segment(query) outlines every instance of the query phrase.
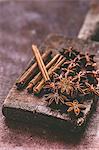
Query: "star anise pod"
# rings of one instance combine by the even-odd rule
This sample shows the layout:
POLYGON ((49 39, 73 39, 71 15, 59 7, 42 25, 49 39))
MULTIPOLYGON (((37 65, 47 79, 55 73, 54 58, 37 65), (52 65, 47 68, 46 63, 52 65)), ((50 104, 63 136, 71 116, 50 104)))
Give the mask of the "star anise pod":
POLYGON ((67 92, 66 93, 66 94, 71 95, 73 95, 74 90, 74 86, 72 80, 71 81, 72 77, 68 77, 66 78, 67 77, 60 79, 60 80, 57 84, 60 89, 61 89, 61 93, 67 92))
POLYGON ((98 71, 93 71, 95 70, 91 71, 87 71, 87 75, 86 73, 88 80, 89 83, 94 85, 95 87, 98 83, 99 74, 98 71))
POLYGON ((86 82, 85 85, 86 83, 87 89, 86 87, 85 92, 89 93, 93 93, 98 96, 99 96, 99 92, 98 89, 96 89, 92 83, 90 86, 90 84, 86 82))
MULTIPOLYGON (((71 68, 73 64, 74 66, 74 64, 77 65, 77 61, 79 60, 79 55, 77 55, 74 59, 68 60, 63 64, 67 64, 65 65, 69 66, 69 68, 71 68)), ((78 63, 78 65, 79 65, 79 64, 78 63)))
POLYGON ((78 83, 79 82, 83 79, 86 79, 86 71, 80 71, 73 79, 72 81, 76 81, 76 79, 78 83))
POLYGON ((80 52, 74 49, 72 48, 74 47, 69 47, 68 49, 64 49, 65 51, 64 52, 64 56, 66 56, 68 58, 75 58, 79 53, 80 52))
POLYGON ((63 72, 62 71, 60 75, 55 72, 53 72, 52 77, 53 82, 56 82, 60 80, 63 76, 63 72))
POLYGON ((60 102, 64 104, 64 101, 67 100, 66 96, 65 96, 58 92, 60 91, 56 90, 51 93, 45 95, 44 98, 47 102, 48 100, 48 105, 50 105, 54 100, 57 105, 59 102, 60 102))
POLYGON ((81 104, 76 100, 72 101, 74 102, 65 102, 66 105, 70 107, 69 108, 67 111, 68 112, 74 111, 75 115, 78 116, 81 110, 79 109, 85 109, 87 107, 83 104, 81 104))
POLYGON ((83 54, 80 54, 80 59, 83 59, 87 62, 85 63, 90 63, 90 62, 94 63, 94 59, 93 59, 95 55, 89 55, 88 51, 87 53, 83 54))
POLYGON ((84 90, 85 88, 84 84, 82 82, 80 83, 81 82, 77 82, 74 84, 75 88, 76 91, 81 93, 85 95, 86 94, 84 90))
POLYGON ((79 64, 77 63, 73 60, 66 62, 63 64, 65 65, 69 63, 68 67, 66 67, 66 66, 61 69, 65 72, 65 77, 69 76, 70 75, 75 75, 76 70, 77 72, 77 67, 79 67, 79 64))
POLYGON ((96 70, 96 63, 90 64, 92 63, 87 63, 85 66, 85 67, 87 71, 91 71, 96 70))
POLYGON ((69 68, 65 69, 67 68, 63 69, 65 72, 65 77, 72 76, 76 75, 75 74, 75 71, 71 69, 67 69, 69 68))
POLYGON ((96 71, 92 70, 94 71, 87 71, 87 75, 89 75, 95 78, 99 78, 99 71, 98 70, 96 71))

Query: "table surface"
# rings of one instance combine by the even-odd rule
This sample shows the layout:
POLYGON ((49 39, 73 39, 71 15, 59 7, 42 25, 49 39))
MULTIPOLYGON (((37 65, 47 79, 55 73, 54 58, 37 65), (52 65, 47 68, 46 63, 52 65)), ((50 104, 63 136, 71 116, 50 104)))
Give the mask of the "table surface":
POLYGON ((6 1, 0 2, 0 150, 4 149, 7 150, 11 149, 13 150, 20 149, 24 150, 25 149, 45 149, 43 150, 50 149, 54 149, 79 150, 77 149, 86 150, 84 149, 93 150, 97 150, 99 147, 99 117, 98 113, 99 111, 99 107, 97 108, 95 113, 93 114, 87 127, 83 135, 79 136, 77 135, 67 135, 60 131, 54 128, 47 128, 49 127, 44 128, 38 125, 28 124, 20 122, 9 121, 4 118, 2 114, 2 105, 4 100, 16 79, 20 74, 32 57, 31 44, 35 43, 39 46, 44 40, 49 33, 57 33, 62 34, 68 37, 76 37, 78 34, 84 19, 89 7, 89 0, 86 1, 82 0, 51 0, 43 0, 42 2, 39 0, 31 1, 6 1))

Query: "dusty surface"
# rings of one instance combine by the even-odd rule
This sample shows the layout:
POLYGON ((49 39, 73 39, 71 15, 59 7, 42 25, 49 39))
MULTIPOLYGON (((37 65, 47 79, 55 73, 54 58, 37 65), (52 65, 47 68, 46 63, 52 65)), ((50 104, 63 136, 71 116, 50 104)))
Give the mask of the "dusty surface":
POLYGON ((86 13, 88 9, 88 1, 79 0, 69 0, 71 1, 65 0, 56 2, 56 0, 50 1, 45 1, 41 2, 38 0, 36 3, 36 1, 6 2, 0 2, 0 150, 5 149, 7 150, 12 149, 12 150, 21 149, 25 150, 26 149, 65 149, 69 150, 70 149, 75 150, 79 149, 83 150, 88 149, 97 150, 99 147, 99 127, 98 123, 99 117, 99 107, 97 109, 89 123, 88 127, 82 136, 78 138, 74 138, 78 135, 67 135, 60 131, 54 128, 46 127, 44 130, 43 126, 26 124, 18 122, 6 121, 2 115, 1 108, 4 100, 9 91, 16 79, 25 67, 28 62, 32 56, 31 47, 31 43, 33 42, 39 45, 43 41, 47 34, 54 32, 55 33, 59 33, 63 34, 67 36, 73 37, 77 36, 77 35, 82 24, 86 13))

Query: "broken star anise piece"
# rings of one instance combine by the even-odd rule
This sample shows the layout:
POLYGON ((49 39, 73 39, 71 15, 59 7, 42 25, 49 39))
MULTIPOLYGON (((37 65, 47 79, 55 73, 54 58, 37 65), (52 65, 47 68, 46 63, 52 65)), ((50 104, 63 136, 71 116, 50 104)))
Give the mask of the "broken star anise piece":
POLYGON ((79 109, 85 109, 87 107, 83 104, 81 104, 76 100, 72 101, 74 102, 66 102, 65 104, 70 107, 69 108, 67 111, 68 112, 74 111, 75 115, 78 116, 79 115, 81 110, 79 109))
POLYGON ((72 77, 68 76, 70 77, 65 78, 67 77, 60 79, 60 80, 57 84, 60 89, 61 89, 61 93, 67 92, 66 93, 66 94, 71 95, 73 95, 74 90, 74 86, 72 81, 72 77))
POLYGON ((58 90, 56 90, 51 93, 45 95, 44 98, 47 102, 48 100, 48 105, 50 105, 54 100, 57 105, 59 102, 60 102, 64 104, 64 101, 68 99, 65 97, 65 96, 58 92, 58 90))

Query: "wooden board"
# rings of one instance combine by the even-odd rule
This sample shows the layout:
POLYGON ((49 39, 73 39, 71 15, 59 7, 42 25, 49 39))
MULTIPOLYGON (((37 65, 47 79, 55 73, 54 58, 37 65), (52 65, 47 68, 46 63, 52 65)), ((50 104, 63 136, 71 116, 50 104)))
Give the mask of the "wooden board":
MULTIPOLYGON (((46 106, 45 101, 40 98, 37 97, 32 94, 28 94, 25 88, 23 91, 19 91, 17 90, 15 84, 10 91, 3 105, 2 111, 5 116, 11 119, 18 120, 22 120, 31 122, 34 120, 43 120, 40 122, 46 122, 48 125, 51 122, 55 123, 55 122, 62 127, 63 126, 70 125, 71 123, 71 128, 73 129, 77 128, 77 130, 81 126, 85 124, 88 117, 91 112, 92 109, 97 100, 95 99, 89 100, 86 102, 87 106, 87 108, 84 113, 85 115, 82 117, 72 121, 68 114, 65 113, 61 114, 61 113, 51 109, 50 107, 46 106)), ((94 42, 88 41, 83 41, 83 40, 67 38, 60 35, 50 35, 42 45, 40 48, 41 51, 44 51, 52 48, 53 52, 57 52, 61 50, 61 48, 66 47, 72 46, 77 49, 83 51, 90 50, 90 52, 95 53, 99 47, 99 44, 94 42)))

